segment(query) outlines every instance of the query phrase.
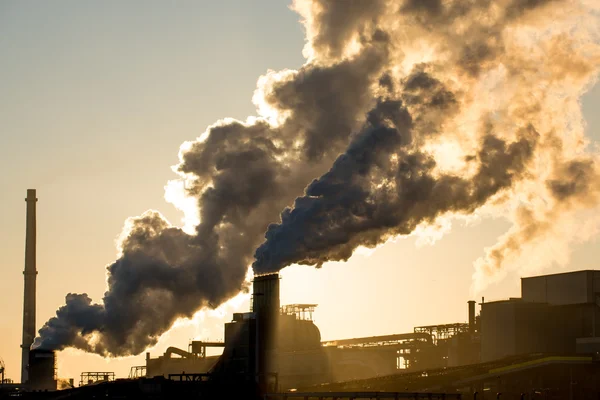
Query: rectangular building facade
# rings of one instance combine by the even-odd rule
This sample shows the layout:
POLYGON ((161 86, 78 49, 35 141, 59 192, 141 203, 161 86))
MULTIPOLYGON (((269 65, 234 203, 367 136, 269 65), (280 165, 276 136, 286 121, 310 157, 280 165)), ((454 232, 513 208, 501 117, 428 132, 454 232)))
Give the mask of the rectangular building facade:
POLYGON ((522 298, 484 303, 481 310, 481 361, 486 362, 511 356, 535 353, 563 355, 571 355, 584 352, 589 354, 599 347, 594 345, 600 342, 589 338, 597 338, 600 334, 600 271, 587 270, 560 274, 522 278, 522 298))
POLYGON ((521 290, 522 300, 530 302, 547 303, 553 305, 584 304, 585 303, 596 303, 600 293, 600 271, 587 270, 564 273, 524 278, 521 279, 521 290))

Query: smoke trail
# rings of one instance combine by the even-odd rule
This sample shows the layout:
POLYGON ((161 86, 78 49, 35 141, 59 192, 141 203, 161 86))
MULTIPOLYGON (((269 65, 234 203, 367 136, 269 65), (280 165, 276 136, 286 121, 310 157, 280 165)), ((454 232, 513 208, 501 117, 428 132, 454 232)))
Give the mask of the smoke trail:
MULTIPOLYGON (((414 142, 424 138, 413 138, 420 115, 413 119, 400 101, 385 101, 370 113, 364 130, 351 144, 346 152, 337 159, 330 171, 308 186, 305 197, 297 198, 293 208, 283 211, 281 224, 270 226, 266 234, 267 242, 257 249, 254 267, 258 272, 271 272, 293 263, 319 265, 332 260, 347 260, 358 246, 372 247, 393 236, 411 233, 421 222, 432 222, 444 212, 471 212, 501 190, 511 187, 514 180, 521 178, 533 153, 539 135, 530 127, 519 132, 516 140, 509 144, 489 132, 483 136, 478 153, 469 158, 469 162, 478 164, 474 176, 466 178, 448 174, 434 175, 436 161, 421 150, 414 142)), ((454 96, 427 74, 419 70, 405 81, 404 90, 411 93, 408 97, 416 110, 423 108, 429 113, 436 108, 442 111, 441 115, 453 115, 449 110, 455 106, 454 96), (423 98, 412 95, 413 91, 423 91, 429 95, 423 98)), ((427 128, 435 128, 430 126, 431 119, 427 119, 427 128)))
POLYGON ((537 200, 518 205, 514 212, 514 225, 495 245, 487 249, 485 256, 475 262, 473 290, 481 290, 488 283, 490 275, 499 274, 505 264, 514 264, 526 254, 529 266, 522 269, 536 272, 541 267, 554 262, 565 264, 568 259, 569 245, 572 241, 586 240, 598 232, 600 225, 598 218, 598 197, 600 186, 600 175, 597 170, 597 160, 591 157, 584 157, 566 161, 558 161, 552 174, 552 178, 546 181, 546 193, 537 200), (592 211, 591 215, 583 216, 586 211, 592 211))
MULTIPOLYGON (((357 246, 374 246, 392 236, 412 233, 420 224, 433 223, 439 215, 458 213, 469 214, 482 207, 519 204, 520 199, 547 196, 559 208, 580 209, 596 201, 587 195, 594 191, 595 158, 585 153, 582 129, 578 123, 578 99, 598 71, 598 47, 590 30, 597 25, 583 19, 596 17, 585 0, 467 0, 345 1, 305 0, 292 3, 306 28, 305 65, 297 71, 269 72, 259 79, 254 99, 259 115, 246 121, 222 120, 209 127, 199 139, 182 145, 177 172, 187 197, 195 199, 200 221, 190 234, 170 224, 155 210, 128 220, 121 237, 119 258, 107 268, 108 286, 102 302, 94 303, 86 294, 68 294, 65 303, 43 327, 35 345, 57 349, 71 346, 111 357, 139 353, 154 343, 178 318, 189 317, 201 307, 215 307, 243 289, 246 272, 256 253, 255 269, 260 272, 278 270, 293 262, 319 265, 328 260, 347 259, 357 246)), ((504 259, 519 249, 500 240, 497 246, 504 259)), ((514 232, 531 231, 522 218, 514 220, 514 232)), ((486 276, 499 268, 504 261, 493 267, 477 267, 486 276)), ((541 233, 544 229, 538 217, 529 219, 541 233)), ((548 224, 561 212, 547 213, 548 224)))
MULTIPOLYGON (((519 204, 512 216, 513 228, 475 264, 474 286, 479 289, 500 270, 507 258, 516 258, 530 241, 546 237, 553 224, 573 211, 597 205, 597 156, 586 153, 578 99, 594 79, 600 65, 597 31, 598 9, 590 3, 570 1, 420 1, 406 1, 397 10, 392 3, 385 3, 376 25, 387 33, 396 52, 402 51, 402 60, 387 79, 388 85, 400 83, 388 98, 403 102, 408 115, 402 124, 369 121, 329 171, 307 187, 305 194, 281 214, 281 223, 269 225, 265 241, 256 251, 254 269, 261 272, 278 270, 292 263, 319 265, 332 260, 347 260, 358 246, 373 247, 394 236, 412 233, 419 224, 430 224, 443 214, 470 213, 487 204, 519 204), (402 73, 411 64, 405 61, 421 58, 428 73, 416 78, 414 71, 406 79, 402 73), (461 149, 449 167, 438 162, 453 142, 461 149), (545 203, 547 210, 539 217, 523 204, 523 198, 545 203), (431 97, 430 101, 414 95, 415 88, 431 97), (447 107, 447 99, 455 98, 459 107, 447 107), (436 92, 441 85, 449 86, 441 94, 436 92)), ((331 18, 326 11, 326 2, 314 2, 308 20, 309 32, 331 18)), ((320 42, 311 49, 314 53, 343 54, 338 35, 327 47, 320 42)), ((360 31, 367 30, 372 14, 350 18, 348 24, 360 31)))
POLYGON ((387 64, 386 35, 374 35, 363 39, 364 48, 352 57, 330 65, 307 64, 298 71, 270 72, 259 80, 255 101, 262 116, 247 121, 223 120, 210 127, 201 139, 183 145, 177 170, 185 184, 187 195, 197 198, 200 221, 191 235, 171 225, 158 212, 152 211, 128 220, 121 236, 119 259, 107 267, 108 287, 101 304, 94 304, 86 294, 68 294, 65 305, 40 330, 35 346, 56 349, 74 347, 103 355, 116 356, 137 354, 153 344, 180 317, 190 317, 201 307, 216 307, 244 289, 244 280, 255 249, 260 243, 269 223, 277 219, 279 212, 301 193, 307 181, 325 172, 356 130, 365 112, 374 103, 382 66, 387 64))

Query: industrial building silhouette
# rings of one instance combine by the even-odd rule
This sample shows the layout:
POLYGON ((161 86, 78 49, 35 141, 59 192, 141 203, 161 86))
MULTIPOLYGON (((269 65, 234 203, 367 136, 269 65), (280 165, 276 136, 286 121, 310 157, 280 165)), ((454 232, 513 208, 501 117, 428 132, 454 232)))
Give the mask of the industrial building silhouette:
POLYGON ((56 354, 52 349, 31 348, 35 336, 36 234, 35 207, 37 199, 35 190, 27 190, 27 232, 24 280, 23 359, 22 382, 18 384, 1 383, 0 396, 18 395, 23 398, 162 398, 325 398, 492 398, 515 399, 519 398, 574 399, 599 398, 600 384, 600 271, 588 270, 521 278, 521 298, 479 303, 480 313, 475 301, 467 302, 468 322, 415 327, 412 332, 338 340, 322 341, 319 329, 311 319, 317 304, 281 305, 278 273, 254 276, 251 311, 233 314, 232 321, 224 325, 224 342, 191 341, 187 350, 169 346, 164 354, 154 357, 146 352, 144 365, 133 366, 129 379, 116 379, 111 372, 83 372, 78 388, 71 382, 65 390, 57 391, 56 354), (207 348, 223 348, 220 356, 207 356, 207 348))

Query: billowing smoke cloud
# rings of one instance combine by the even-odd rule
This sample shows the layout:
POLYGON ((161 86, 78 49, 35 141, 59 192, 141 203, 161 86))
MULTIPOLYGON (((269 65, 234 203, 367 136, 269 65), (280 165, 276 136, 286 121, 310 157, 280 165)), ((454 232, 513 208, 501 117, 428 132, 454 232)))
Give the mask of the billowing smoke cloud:
POLYGON ((600 65, 597 31, 578 25, 593 18, 597 25, 598 7, 585 2, 565 1, 405 1, 398 9, 392 2, 378 2, 376 7, 356 18, 357 3, 349 11, 346 27, 337 18, 335 28, 327 26, 335 7, 327 7, 327 2, 314 2, 309 9, 303 8, 310 37, 315 39, 306 51, 310 54, 340 57, 353 53, 353 43, 362 33, 378 29, 390 36, 391 59, 398 62, 382 80, 388 90, 386 104, 396 101, 395 110, 404 107, 406 114, 400 123, 389 116, 375 122, 371 117, 330 170, 307 187, 304 196, 296 199, 294 206, 283 211, 280 223, 270 225, 264 243, 256 250, 254 268, 258 272, 275 271, 293 263, 319 266, 328 261, 347 260, 358 246, 373 247, 392 237, 411 234, 421 224, 432 224, 442 215, 470 214, 484 206, 498 210, 502 204, 513 205, 515 211, 509 215, 515 225, 475 264, 474 289, 481 289, 492 276, 497 274, 508 259, 514 262, 531 242, 547 236, 554 223, 572 211, 597 206, 597 156, 586 152, 578 99, 594 79, 600 65), (544 213, 534 212, 533 204, 545 203, 544 213), (323 40, 323 32, 335 29, 330 42, 323 40))
POLYGON ((394 236, 411 234, 419 226, 432 224, 439 216, 523 207, 522 198, 543 197, 551 205, 542 216, 513 211, 514 227, 477 266, 477 273, 487 278, 518 253, 524 237, 544 237, 545 227, 563 209, 575 210, 595 204, 597 162, 594 156, 586 153, 578 99, 598 71, 598 47, 588 18, 597 18, 585 0, 513 0, 477 1, 465 0, 347 1, 303 0, 292 3, 307 31, 306 64, 297 71, 269 72, 260 78, 254 98, 259 116, 244 121, 222 120, 211 126, 198 140, 183 144, 177 168, 180 183, 169 188, 184 188, 188 200, 193 198, 199 221, 192 232, 173 226, 154 210, 128 220, 121 237, 119 259, 107 267, 108 287, 101 303, 94 303, 86 294, 68 294, 65 303, 43 327, 35 344, 54 349, 73 347, 110 356, 137 354, 153 344, 179 318, 191 317, 201 307, 215 307, 245 289, 245 275, 256 254, 255 272, 276 271, 292 263, 320 265, 329 260, 346 260, 358 246, 372 247, 394 236))
POLYGON ((86 294, 68 294, 65 305, 41 329, 35 345, 55 349, 74 347, 104 355, 119 356, 139 353, 152 344, 179 318, 190 317, 201 307, 216 307, 244 289, 246 274, 256 248, 262 240, 268 224, 277 220, 280 211, 300 195, 309 180, 325 172, 356 131, 365 113, 374 102, 382 67, 388 64, 386 37, 381 34, 364 40, 365 49, 355 56, 329 66, 308 64, 298 71, 271 72, 260 80, 255 100, 264 117, 250 119, 246 122, 225 119, 210 127, 202 139, 183 145, 177 170, 185 184, 187 195, 197 198, 200 221, 191 235, 172 225, 157 212, 150 211, 127 222, 122 235, 119 259, 107 267, 108 287, 101 304, 94 304, 86 294))
POLYGON ((551 178, 546 181, 546 193, 538 199, 519 205, 514 212, 515 224, 495 245, 487 249, 485 256, 476 261, 475 288, 483 287, 490 276, 503 271, 502 267, 509 262, 516 262, 525 248, 529 265, 523 271, 537 271, 547 263, 556 262, 563 264, 568 260, 569 242, 589 239, 592 235, 597 233, 600 222, 598 218, 598 198, 600 186, 600 175, 597 170, 597 161, 589 156, 565 161, 557 161, 551 178), (587 216, 587 222, 581 213, 592 210, 592 215, 587 216), (547 254, 535 254, 542 251, 547 254))
MULTIPOLYGON (((452 174, 434 174, 436 164, 434 159, 414 144, 424 138, 414 136, 416 132, 437 132, 436 127, 429 124, 436 119, 424 119, 426 129, 419 129, 420 113, 416 112, 415 122, 400 100, 383 102, 369 114, 364 130, 350 145, 347 151, 338 158, 329 172, 313 182, 307 187, 305 196, 296 199, 293 209, 286 209, 282 215, 280 224, 270 226, 266 234, 267 241, 257 250, 254 267, 257 272, 271 272, 293 263, 322 265, 326 261, 347 260, 358 246, 373 247, 390 237, 409 234, 422 222, 432 222, 440 215, 448 211, 470 213, 500 191, 512 186, 513 181, 521 178, 534 152, 539 134, 530 127, 518 133, 514 142, 507 143, 490 132, 484 133, 477 154, 467 159, 477 165, 475 175, 465 178, 452 174)), ((438 111, 441 116, 450 115, 456 104, 452 94, 423 71, 408 76, 404 86, 414 110, 422 109, 428 114, 438 111), (413 95, 422 91, 426 96, 413 95)), ((440 125, 444 118, 437 118, 440 125)))

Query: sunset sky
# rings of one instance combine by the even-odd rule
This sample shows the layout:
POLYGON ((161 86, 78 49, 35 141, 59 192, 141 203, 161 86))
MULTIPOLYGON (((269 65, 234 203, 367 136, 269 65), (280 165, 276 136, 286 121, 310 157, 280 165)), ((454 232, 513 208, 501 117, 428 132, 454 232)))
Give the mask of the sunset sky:
MULTIPOLYGON (((160 211, 173 225, 182 225, 183 214, 164 199, 166 182, 178 177, 170 168, 178 163, 179 145, 200 136, 212 123, 228 116, 242 120, 257 113, 252 98, 258 78, 269 70, 298 69, 303 63, 304 32, 298 15, 281 0, 241 1, 117 1, 65 0, 46 2, 27 0, 0 1, 0 170, 0 252, 2 256, 0 340, 0 357, 5 360, 8 379, 20 380, 26 189, 38 189, 37 324, 39 328, 64 304, 66 293, 85 293, 98 302, 106 289, 106 266, 117 257, 116 241, 126 219, 152 208, 160 211)), ((295 265, 282 270, 281 303, 318 303, 314 318, 324 340, 408 332, 415 326, 466 321, 470 296, 494 300, 519 295, 521 270, 515 269, 480 293, 470 293, 475 261, 510 227, 505 218, 492 217, 453 222, 451 230, 431 245, 412 237, 399 238, 371 251, 361 251, 345 263, 327 263, 320 269, 295 265)), ((248 295, 243 295, 215 311, 198 312, 192 320, 180 321, 149 351, 156 357, 170 345, 187 349, 189 339, 217 340, 223 338, 223 323, 229 321, 232 313, 249 310, 248 295)), ((78 379, 81 371, 113 371, 120 377, 126 377, 131 366, 144 364, 144 354, 112 360, 69 348, 58 355, 59 377, 78 379)), ((572 246, 570 258, 563 266, 552 262, 535 273, 546 273, 597 268, 600 251, 596 238, 572 246)), ((600 140, 600 86, 593 86, 581 100, 591 148, 600 140)))

